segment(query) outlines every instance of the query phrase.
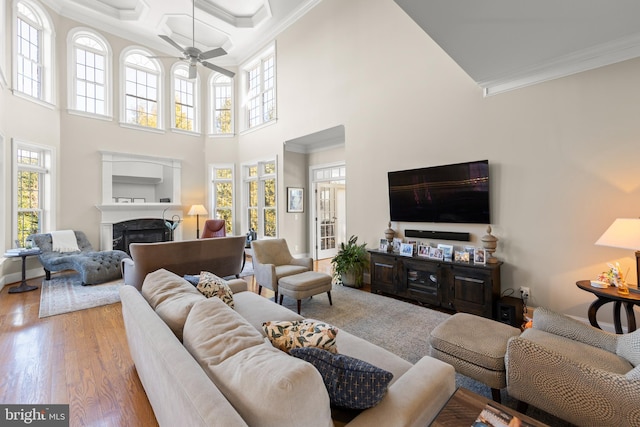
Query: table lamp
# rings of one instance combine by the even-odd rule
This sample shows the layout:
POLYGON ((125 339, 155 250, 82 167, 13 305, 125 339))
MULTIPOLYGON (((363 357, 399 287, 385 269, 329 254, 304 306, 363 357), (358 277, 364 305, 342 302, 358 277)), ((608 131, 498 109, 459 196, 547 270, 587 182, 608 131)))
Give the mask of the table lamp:
POLYGON ((636 284, 640 286, 640 218, 618 218, 613 223, 595 243, 597 245, 635 250, 636 260, 636 267, 637 279, 636 284))
POLYGON ((199 215, 208 215, 208 212, 204 206, 200 204, 196 204, 198 205, 192 205, 188 213, 188 215, 193 216, 191 215, 196 215, 197 225, 197 237, 199 240, 199 215))

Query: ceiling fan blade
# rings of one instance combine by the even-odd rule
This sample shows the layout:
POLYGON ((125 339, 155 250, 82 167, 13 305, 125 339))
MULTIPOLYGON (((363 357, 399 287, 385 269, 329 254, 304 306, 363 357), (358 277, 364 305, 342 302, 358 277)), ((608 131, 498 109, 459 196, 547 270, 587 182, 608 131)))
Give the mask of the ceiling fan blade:
POLYGON ((218 72, 231 78, 235 77, 235 73, 207 62, 202 60, 201 64, 210 69, 218 72))
POLYGON ((196 62, 191 62, 189 66, 189 74, 188 78, 191 79, 195 79, 197 76, 197 66, 196 62))
POLYGON ((170 44, 180 51, 184 53, 185 53, 185 49, 166 35, 159 35, 159 37, 166 41, 166 42, 170 44))
POLYGON ((213 49, 206 52, 200 54, 200 59, 205 60, 213 58, 227 54, 227 53, 224 49, 220 47, 220 48, 213 49))

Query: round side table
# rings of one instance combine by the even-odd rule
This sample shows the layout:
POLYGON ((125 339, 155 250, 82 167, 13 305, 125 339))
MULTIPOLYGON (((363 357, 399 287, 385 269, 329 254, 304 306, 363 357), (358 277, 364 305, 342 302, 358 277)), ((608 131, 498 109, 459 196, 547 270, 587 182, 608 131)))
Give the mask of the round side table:
POLYGON ((40 250, 33 250, 25 249, 24 251, 16 253, 8 252, 3 255, 8 258, 13 258, 22 257, 22 280, 20 285, 9 288, 8 293, 18 293, 30 291, 38 289, 38 286, 32 285, 28 285, 26 281, 26 259, 30 256, 36 256, 42 253, 40 250))
POLYGON ((593 293, 597 298, 590 306, 588 310, 588 317, 591 325, 600 329, 596 317, 597 312, 600 307, 610 302, 614 302, 614 326, 617 334, 622 334, 621 315, 621 306, 624 305, 627 319, 628 332, 632 332, 636 330, 636 321, 633 306, 640 305, 640 293, 630 291, 629 295, 622 295, 618 293, 616 287, 598 288, 592 286, 590 280, 582 280, 575 283, 581 289, 593 293))

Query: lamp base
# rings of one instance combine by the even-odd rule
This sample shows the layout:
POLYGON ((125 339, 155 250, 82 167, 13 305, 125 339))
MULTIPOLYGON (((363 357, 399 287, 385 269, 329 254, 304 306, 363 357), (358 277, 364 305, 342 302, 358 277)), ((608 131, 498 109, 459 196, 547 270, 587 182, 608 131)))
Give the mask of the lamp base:
POLYGON ((636 263, 637 263, 636 267, 637 279, 636 284, 640 289, 640 251, 636 251, 635 253, 636 257, 636 263))

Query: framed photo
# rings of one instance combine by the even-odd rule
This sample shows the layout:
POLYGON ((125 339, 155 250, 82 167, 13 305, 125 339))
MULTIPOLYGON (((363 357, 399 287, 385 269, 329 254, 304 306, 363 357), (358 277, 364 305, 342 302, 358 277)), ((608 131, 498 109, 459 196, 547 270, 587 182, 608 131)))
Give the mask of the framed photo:
POLYGON ((393 251, 396 252, 400 252, 401 245, 402 243, 402 239, 400 238, 393 238, 393 251))
POLYGON ((381 238, 379 242, 379 250, 382 251, 386 252, 387 250, 388 243, 387 239, 385 239, 381 238))
POLYGON ((123 197, 117 197, 116 199, 116 203, 131 203, 132 201, 132 199, 131 198, 123 197))
POLYGON ((485 249, 483 248, 476 248, 474 254, 474 264, 480 264, 484 265, 486 262, 486 256, 485 249))
POLYGON ((470 258, 468 257, 470 256, 469 252, 465 251, 455 251, 455 262, 468 263, 469 263, 470 258))
POLYGON ((419 245, 417 255, 423 257, 429 257, 429 246, 425 245, 419 245))
POLYGON ((453 254, 453 245, 439 244, 438 243, 437 248, 442 249, 443 253, 443 256, 445 260, 452 260, 453 254))
POLYGON ((417 250, 418 242, 414 240, 410 240, 406 242, 414 247, 413 248, 413 253, 416 254, 417 252, 417 250))
POLYGON ((304 189, 297 187, 287 187, 287 212, 294 213, 300 213, 304 212, 304 189))
POLYGON ((472 261, 474 260, 475 247, 471 246, 465 246, 464 249, 469 255, 469 260, 472 261))
POLYGON ((144 198, 134 198, 132 199, 133 203, 145 203, 146 201, 146 199, 144 198))
POLYGON ((443 260, 444 256, 443 250, 439 248, 431 247, 430 248, 429 257, 433 259, 443 260))
POLYGON ((415 247, 411 244, 406 243, 402 243, 400 249, 400 255, 403 256, 409 256, 409 257, 413 256, 413 247, 415 247))

